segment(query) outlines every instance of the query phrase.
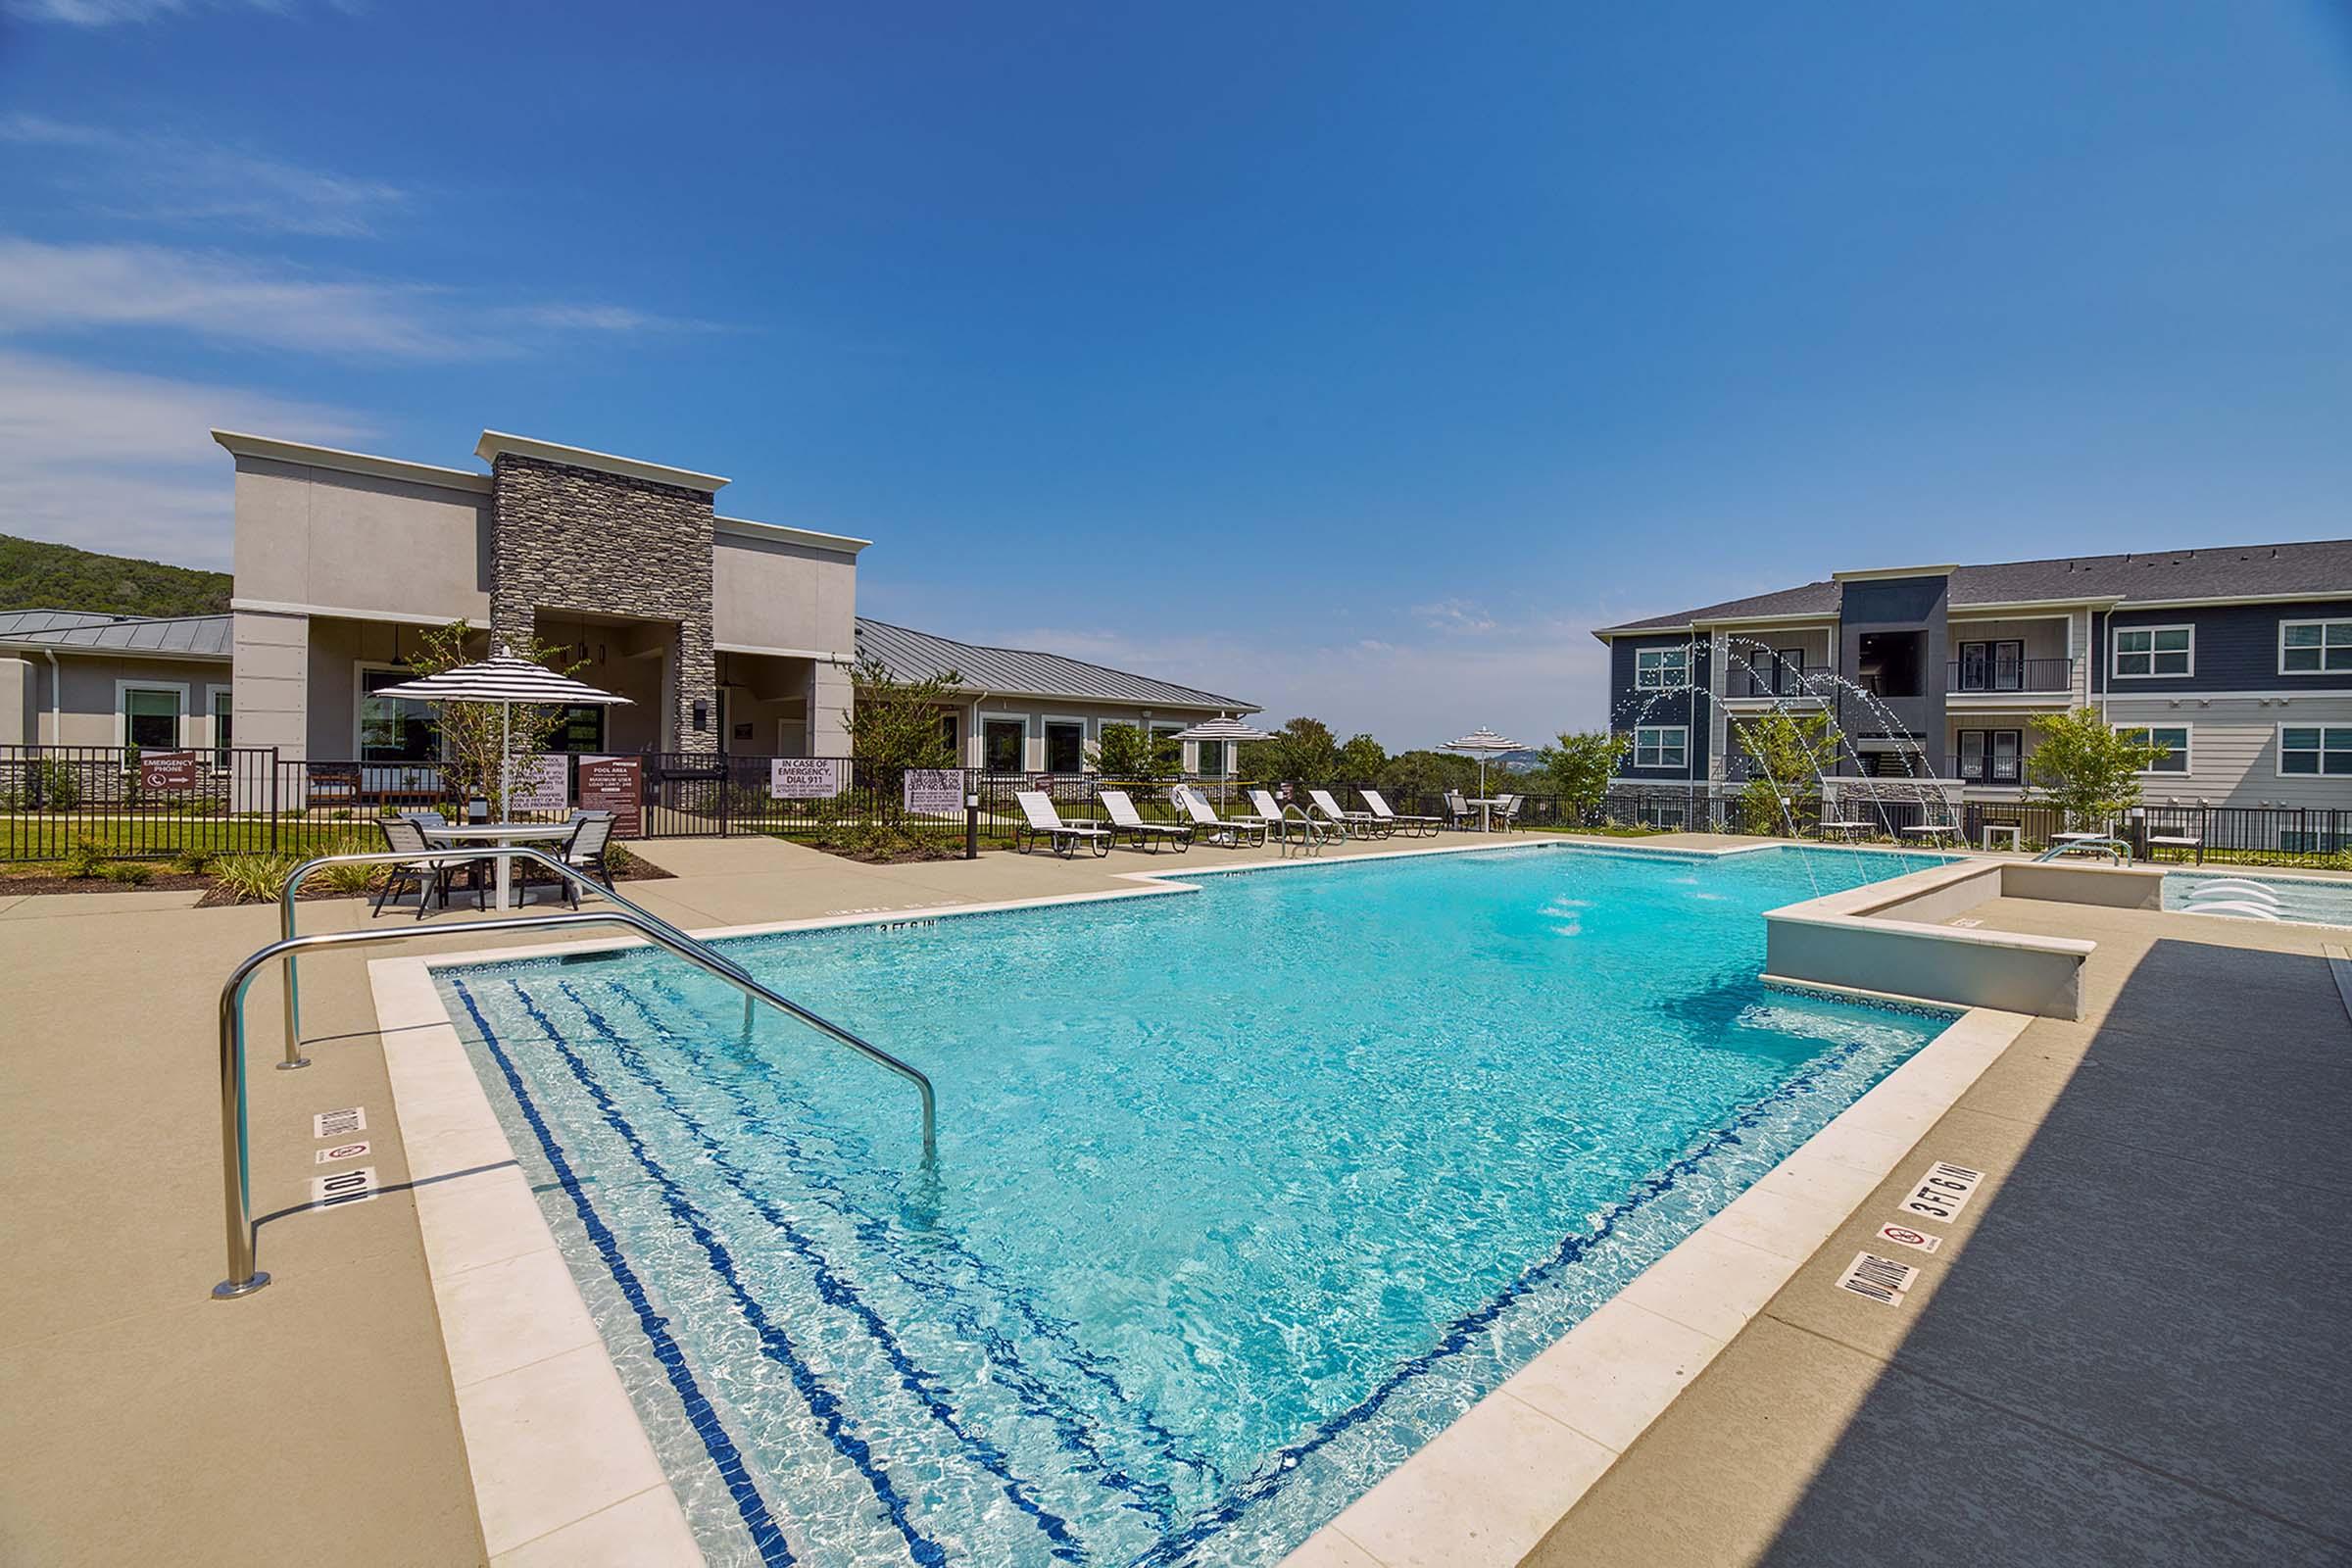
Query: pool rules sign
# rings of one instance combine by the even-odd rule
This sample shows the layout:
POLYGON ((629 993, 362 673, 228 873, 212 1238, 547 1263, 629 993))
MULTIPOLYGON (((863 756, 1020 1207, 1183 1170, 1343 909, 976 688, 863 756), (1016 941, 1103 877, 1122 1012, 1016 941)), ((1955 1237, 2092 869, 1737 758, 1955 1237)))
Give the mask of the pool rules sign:
POLYGON ((964 809, 964 774, 962 769, 910 769, 905 774, 903 799, 905 810, 909 814, 940 816, 960 815, 964 809))
POLYGON ((613 812, 613 838, 642 837, 642 759, 635 757, 597 756, 578 759, 578 797, 582 808, 608 810, 613 812))

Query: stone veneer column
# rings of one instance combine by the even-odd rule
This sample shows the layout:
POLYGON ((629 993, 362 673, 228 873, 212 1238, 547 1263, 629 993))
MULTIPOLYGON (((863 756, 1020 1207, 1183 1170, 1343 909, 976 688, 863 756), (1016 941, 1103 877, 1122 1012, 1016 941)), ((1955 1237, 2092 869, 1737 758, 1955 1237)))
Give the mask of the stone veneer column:
POLYGON ((494 461, 495 531, 491 627, 494 646, 527 647, 538 608, 673 622, 677 629, 667 657, 665 750, 717 751, 719 726, 711 593, 713 515, 711 493, 502 452, 494 461), (691 724, 698 702, 706 708, 706 727, 698 733, 691 724))

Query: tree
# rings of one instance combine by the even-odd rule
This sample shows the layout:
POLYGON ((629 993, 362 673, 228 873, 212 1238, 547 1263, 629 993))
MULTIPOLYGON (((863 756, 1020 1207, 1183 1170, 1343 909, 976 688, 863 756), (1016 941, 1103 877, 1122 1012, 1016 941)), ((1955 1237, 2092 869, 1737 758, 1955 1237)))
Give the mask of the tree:
POLYGON ((1178 777, 1182 770, 1182 745, 1168 736, 1126 723, 1106 723, 1102 726, 1096 762, 1102 777, 1113 780, 1134 781, 1178 777))
POLYGON ((1560 799, 1564 816, 1580 824, 1597 812, 1632 742, 1630 732, 1559 732, 1555 744, 1539 752, 1541 774, 1560 799))
POLYGON ((2087 707, 2032 720, 2039 741, 2027 762, 2028 776, 2037 793, 2079 829, 2097 831, 2140 802, 2141 786, 2137 775, 2168 756, 2170 749, 2148 743, 2145 730, 2112 729, 2095 710, 2087 707))
POLYGON ((1476 760, 1458 754, 1423 749, 1402 752, 1391 758, 1379 776, 1379 786, 1400 811, 1416 809, 1407 801, 1425 807, 1451 789, 1470 795, 1479 781, 1476 760))
MULTIPOLYGON (((495 821, 507 818, 507 782, 533 780, 556 731, 566 721, 564 709, 549 705, 514 705, 510 711, 498 704, 458 702, 439 704, 438 726, 443 752, 441 766, 445 788, 454 800, 484 799, 495 821)), ((425 630, 413 668, 416 677, 439 674, 479 660, 468 648, 475 634, 466 620, 425 630)), ((586 662, 568 659, 564 646, 539 642, 535 636, 522 648, 508 647, 507 652, 569 677, 586 662)))
POLYGON ((1369 733, 1357 733, 1338 750, 1336 769, 1330 776, 1333 781, 1343 781, 1358 785, 1376 784, 1388 764, 1387 753, 1369 733))
POLYGON ((1733 719, 1732 733, 1750 765, 1750 775, 1741 791, 1740 809, 1744 830, 1754 834, 1774 835, 1792 830, 1791 814, 1799 802, 1816 802, 1820 795, 1820 777, 1837 763, 1839 741, 1827 713, 1792 714, 1776 710, 1752 718, 1733 719))
POLYGON ((1314 785, 1329 782, 1338 776, 1341 751, 1331 730, 1319 720, 1302 716, 1290 719, 1266 741, 1243 743, 1241 764, 1245 777, 1265 782, 1314 785))
POLYGON ((942 713, 956 702, 955 689, 962 684, 960 674, 952 670, 919 682, 902 682, 871 657, 860 660, 854 672, 856 696, 847 723, 853 761, 866 786, 876 793, 884 820, 894 824, 904 815, 904 777, 909 769, 943 769, 960 765, 942 722, 942 713))

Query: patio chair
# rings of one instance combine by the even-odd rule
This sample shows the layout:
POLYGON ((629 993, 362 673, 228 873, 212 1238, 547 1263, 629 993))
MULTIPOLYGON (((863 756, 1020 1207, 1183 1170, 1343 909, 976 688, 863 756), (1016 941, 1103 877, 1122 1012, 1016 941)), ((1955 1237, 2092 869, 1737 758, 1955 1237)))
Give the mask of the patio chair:
POLYGON ((1130 835, 1138 849, 1148 846, 1156 854, 1163 844, 1173 844, 1180 853, 1189 851, 1194 831, 1190 824, 1153 822, 1143 819, 1126 792, 1114 789, 1101 789, 1098 794, 1113 824, 1114 841, 1118 834, 1130 835))
POLYGON ((1505 794, 1495 797, 1492 812, 1492 819, 1497 831, 1508 832, 1515 830, 1517 817, 1524 798, 1517 794, 1505 794))
POLYGON ((441 907, 447 909, 450 885, 459 870, 468 871, 468 883, 476 896, 477 907, 486 909, 482 878, 473 872, 474 860, 463 856, 430 856, 421 826, 410 818, 398 817, 377 819, 389 853, 419 855, 419 858, 391 865, 370 915, 379 915, 387 904, 413 884, 418 895, 416 917, 421 918, 430 896, 437 894, 441 907))
POLYGON ((1446 790, 1444 795, 1447 828, 1466 830, 1480 819, 1478 811, 1470 807, 1460 790, 1446 790))
POLYGON ((1393 830, 1401 830, 1409 836, 1434 836, 1443 824, 1443 819, 1437 816, 1398 813, 1391 808, 1380 791, 1368 788, 1358 791, 1373 814, 1391 825, 1393 830))
MULTIPOLYGON (((609 888, 612 879, 606 856, 615 818, 611 811, 581 810, 573 814, 571 835, 553 850, 556 858, 609 888)), ((529 859, 516 859, 514 872, 524 886, 533 881, 559 882, 568 905, 575 909, 579 904, 577 884, 529 859)))
POLYGON ((1367 838, 1386 835, 1394 831, 1394 823, 1385 823, 1369 810, 1348 811, 1341 808, 1327 789, 1311 788, 1306 792, 1312 807, 1348 836, 1367 838))
POLYGON ((1013 796, 1023 811, 1024 821, 1015 827, 1015 850, 1024 855, 1035 841, 1045 840, 1052 851, 1070 859, 1081 843, 1091 847, 1098 858, 1106 856, 1112 844, 1112 836, 1107 830, 1088 824, 1065 823, 1059 816, 1051 799, 1041 791, 1016 791, 1013 796))
POLYGON ((1253 834, 1255 846, 1261 847, 1265 844, 1270 824, 1260 817, 1243 816, 1220 818, 1206 801, 1186 787, 1180 785, 1172 788, 1171 799, 1189 817, 1198 835, 1204 835, 1210 844, 1239 848, 1253 834))

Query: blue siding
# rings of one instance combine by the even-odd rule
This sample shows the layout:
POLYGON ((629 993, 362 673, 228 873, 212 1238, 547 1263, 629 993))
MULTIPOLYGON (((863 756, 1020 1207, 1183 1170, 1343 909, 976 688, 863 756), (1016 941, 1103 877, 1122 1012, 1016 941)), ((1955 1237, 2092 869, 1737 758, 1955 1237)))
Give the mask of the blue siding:
POLYGON ((1654 636, 1619 636, 1611 641, 1610 730, 1629 733, 1636 725, 1685 725, 1690 731, 1690 767, 1666 769, 1634 767, 1630 754, 1620 772, 1628 778, 1682 781, 1688 776, 1703 778, 1707 772, 1705 703, 1695 690, 1661 694, 1639 691, 1636 686, 1636 655, 1639 650, 1690 646, 1692 686, 1701 690, 1709 684, 1707 644, 1680 633, 1654 636))
POLYGON ((2282 621, 2323 618, 2352 618, 2352 601, 2328 600, 2280 605, 2218 606, 2169 611, 2123 609, 2093 614, 2093 689, 2119 697, 2229 691, 2352 691, 2352 672, 2285 675, 2278 671, 2279 625, 2282 621), (2188 624, 2193 626, 2193 674, 2186 676, 2113 679, 2113 655, 2107 631, 2110 620, 2116 629, 2188 624))

